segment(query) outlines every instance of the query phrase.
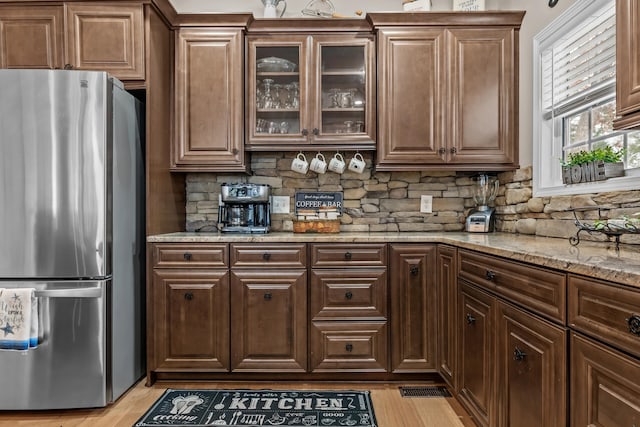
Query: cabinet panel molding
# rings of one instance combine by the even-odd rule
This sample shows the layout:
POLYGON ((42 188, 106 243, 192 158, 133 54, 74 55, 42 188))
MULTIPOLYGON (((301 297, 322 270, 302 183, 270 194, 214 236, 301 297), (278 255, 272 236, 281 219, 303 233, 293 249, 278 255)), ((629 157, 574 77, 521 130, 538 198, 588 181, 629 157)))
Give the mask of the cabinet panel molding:
POLYGON ((65 3, 66 19, 66 62, 74 68, 89 70, 107 71, 115 75, 122 80, 145 80, 144 16, 142 3, 106 3, 102 2, 99 6, 94 3, 65 3))
POLYGON ((242 28, 181 28, 176 33, 175 85, 174 92, 174 141, 171 159, 172 170, 189 171, 211 171, 244 172, 247 168, 244 150, 243 119, 243 39, 242 28))
POLYGON ((528 314, 506 303, 498 302, 497 309, 496 360, 498 365, 496 391, 499 408, 497 413, 498 421, 497 425, 505 427, 516 425, 524 427, 562 427, 566 426, 567 412, 567 334, 565 330, 546 321, 528 314))
POLYGON ((614 129, 618 130, 636 128, 640 125, 640 0, 621 0, 616 2, 616 111, 617 117, 614 121, 614 129))
POLYGON ((153 273, 152 298, 154 302, 154 341, 155 371, 172 370, 176 371, 197 369, 212 372, 229 372, 229 276, 227 270, 217 270, 202 272, 174 269, 154 269, 153 273))
POLYGON ((571 427, 594 426, 612 427, 640 425, 640 402, 638 398, 640 394, 640 362, 612 349, 608 348, 577 333, 571 333, 571 427))
POLYGON ((63 32, 64 14, 62 6, 41 6, 39 7, 0 7, 0 68, 34 68, 57 69, 62 67, 64 44, 63 32))

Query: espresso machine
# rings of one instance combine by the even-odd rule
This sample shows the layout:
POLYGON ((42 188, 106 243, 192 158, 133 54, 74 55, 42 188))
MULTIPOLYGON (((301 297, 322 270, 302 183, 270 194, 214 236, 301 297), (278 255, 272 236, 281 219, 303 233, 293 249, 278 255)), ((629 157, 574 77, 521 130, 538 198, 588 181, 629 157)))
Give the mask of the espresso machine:
POLYGON ((224 183, 221 187, 220 199, 218 217, 218 228, 221 232, 230 233, 268 233, 270 226, 270 185, 239 183, 228 184, 224 183))
POLYGON ((466 220, 466 231, 471 232, 493 232, 495 228, 495 209, 488 205, 494 201, 498 193, 499 183, 497 177, 484 174, 480 174, 473 178, 474 183, 472 187, 473 195, 476 206, 469 214, 466 220))

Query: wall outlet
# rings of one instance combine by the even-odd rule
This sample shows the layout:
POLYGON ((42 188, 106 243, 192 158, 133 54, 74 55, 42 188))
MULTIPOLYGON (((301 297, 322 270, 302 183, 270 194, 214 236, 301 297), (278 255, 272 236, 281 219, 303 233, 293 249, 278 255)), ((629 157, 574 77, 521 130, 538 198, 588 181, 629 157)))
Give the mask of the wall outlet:
POLYGON ((429 195, 421 195, 420 206, 420 212, 423 213, 432 213, 432 208, 433 196, 429 195))
POLYGON ((290 213, 290 196, 271 196, 271 212, 275 214, 286 214, 290 213))

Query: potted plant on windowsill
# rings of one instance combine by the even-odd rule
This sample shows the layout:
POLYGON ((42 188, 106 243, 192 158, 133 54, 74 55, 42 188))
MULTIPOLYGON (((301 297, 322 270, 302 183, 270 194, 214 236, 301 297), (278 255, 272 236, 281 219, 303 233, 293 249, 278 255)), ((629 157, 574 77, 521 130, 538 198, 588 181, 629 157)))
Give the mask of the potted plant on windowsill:
POLYGON ((603 180, 624 175, 624 165, 622 161, 624 154, 624 150, 614 150, 611 146, 606 146, 588 151, 582 150, 578 152, 569 154, 567 159, 562 164, 563 184, 571 184, 603 180))

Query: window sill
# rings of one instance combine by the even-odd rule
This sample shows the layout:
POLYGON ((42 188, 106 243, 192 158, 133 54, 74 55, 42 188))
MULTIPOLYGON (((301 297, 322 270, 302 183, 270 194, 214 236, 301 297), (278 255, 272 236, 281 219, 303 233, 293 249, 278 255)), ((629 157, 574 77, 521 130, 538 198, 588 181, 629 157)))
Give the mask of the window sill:
POLYGON ((616 178, 610 178, 606 180, 576 184, 550 186, 541 188, 538 183, 534 180, 533 197, 558 196, 563 196, 585 194, 601 193, 617 191, 636 190, 640 189, 640 169, 625 170, 625 176, 616 178))

